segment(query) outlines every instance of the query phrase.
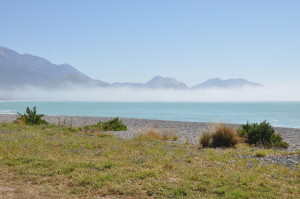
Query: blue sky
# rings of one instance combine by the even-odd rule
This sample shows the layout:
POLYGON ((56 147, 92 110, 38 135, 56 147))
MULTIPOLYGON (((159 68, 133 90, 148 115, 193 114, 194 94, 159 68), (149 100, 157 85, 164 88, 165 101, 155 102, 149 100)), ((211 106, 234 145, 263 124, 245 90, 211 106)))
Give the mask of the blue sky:
POLYGON ((267 84, 271 83, 284 84, 300 84, 300 1, 284 0, 187 0, 183 1, 169 0, 150 0, 146 1, 138 0, 85 0, 53 0, 49 1, 31 0, 1 0, 0 15, 0 45, 13 49, 21 53, 29 53, 43 57, 57 64, 68 63, 90 76, 99 79, 109 82, 144 82, 156 75, 169 76, 185 82, 189 85, 193 85, 214 77, 229 78, 242 78, 267 84))

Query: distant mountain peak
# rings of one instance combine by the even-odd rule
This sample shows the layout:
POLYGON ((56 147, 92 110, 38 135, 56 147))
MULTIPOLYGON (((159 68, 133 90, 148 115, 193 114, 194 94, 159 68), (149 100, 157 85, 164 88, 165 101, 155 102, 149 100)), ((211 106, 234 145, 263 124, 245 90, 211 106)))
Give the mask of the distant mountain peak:
POLYGON ((184 83, 175 79, 176 78, 164 77, 158 75, 152 78, 152 79, 145 83, 145 86, 149 88, 160 88, 177 89, 188 89, 188 86, 184 83))
POLYGON ((68 64, 57 65, 52 63, 46 59, 34 55, 28 54, 20 54, 13 50, 0 46, 0 87, 2 88, 9 89, 17 87, 30 86, 42 87, 46 88, 57 87, 65 87, 70 84, 77 83, 77 85, 89 85, 96 82, 97 86, 107 86, 107 83, 96 80, 94 81, 89 77, 68 64))
POLYGON ((177 80, 175 78, 165 77, 157 75, 157 76, 154 77, 147 82, 145 83, 131 83, 127 82, 123 83, 116 82, 110 85, 113 87, 123 87, 138 88, 142 88, 161 89, 159 88, 168 89, 188 89, 188 85, 187 87, 184 83, 177 80))
POLYGON ((204 82, 199 84, 192 87, 193 89, 208 88, 233 88, 252 87, 260 87, 264 85, 258 83, 249 81, 245 79, 239 78, 233 79, 228 79, 222 80, 222 79, 217 77, 217 78, 208 79, 208 80, 204 82))

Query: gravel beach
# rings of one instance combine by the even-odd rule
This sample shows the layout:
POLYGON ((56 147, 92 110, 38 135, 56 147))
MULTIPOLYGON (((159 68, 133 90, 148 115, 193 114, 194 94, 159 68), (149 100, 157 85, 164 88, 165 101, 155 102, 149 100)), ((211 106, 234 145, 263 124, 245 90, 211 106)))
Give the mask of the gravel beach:
MULTIPOLYGON (((184 143, 187 142, 193 144, 198 144, 199 138, 203 132, 217 125, 212 123, 198 122, 192 122, 170 121, 158 120, 142 119, 124 118, 120 118, 121 121, 128 126, 128 131, 110 132, 121 138, 131 138, 141 133, 145 133, 149 130, 154 130, 162 133, 169 134, 175 134, 179 137, 178 142, 184 143)), ((50 123, 76 127, 94 124, 100 121, 107 121, 114 118, 110 117, 98 117, 76 116, 44 116, 44 119, 50 123)), ((289 128, 275 127, 275 131, 283 137, 284 141, 290 144, 288 151, 295 151, 300 150, 300 129, 293 128, 289 128)), ((11 122, 17 119, 17 115, 7 114, 2 114, 0 117, 0 122, 11 122)), ((240 126, 236 124, 227 124, 237 128, 240 126)))

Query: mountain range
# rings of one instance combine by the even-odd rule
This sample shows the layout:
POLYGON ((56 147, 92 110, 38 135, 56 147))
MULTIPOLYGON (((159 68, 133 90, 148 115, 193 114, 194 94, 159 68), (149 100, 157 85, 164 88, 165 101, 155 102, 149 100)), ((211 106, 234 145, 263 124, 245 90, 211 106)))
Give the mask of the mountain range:
POLYGON ((90 87, 119 87, 142 88, 161 89, 159 88, 170 89, 195 89, 218 88, 233 88, 249 86, 256 87, 262 86, 261 84, 248 81, 244 79, 231 79, 223 80, 219 78, 210 79, 202 83, 196 85, 190 88, 184 83, 173 78, 157 76, 145 83, 120 83, 116 82, 111 84, 100 80, 93 79, 70 65, 66 64, 57 65, 43 58, 28 54, 20 54, 13 50, 0 46, 0 89, 12 89, 27 86, 31 86, 51 89, 60 88, 68 88, 75 85, 77 86, 90 87))

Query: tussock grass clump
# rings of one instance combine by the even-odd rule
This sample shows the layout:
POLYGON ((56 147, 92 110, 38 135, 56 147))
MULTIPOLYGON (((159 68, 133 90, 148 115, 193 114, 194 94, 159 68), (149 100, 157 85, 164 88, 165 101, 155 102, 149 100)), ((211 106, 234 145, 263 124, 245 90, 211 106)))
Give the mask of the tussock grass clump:
POLYGON ((220 125, 216 130, 212 132, 208 131, 203 133, 202 137, 200 139, 200 143, 202 146, 203 147, 233 147, 241 141, 241 140, 236 131, 234 128, 224 125, 220 125))
POLYGON ((117 118, 110 120, 106 122, 101 122, 101 121, 93 125, 87 126, 84 127, 84 130, 97 131, 125 131, 127 130, 127 126, 120 121, 118 117, 117 118))
POLYGON ((212 136, 211 132, 207 131, 203 133, 200 139, 200 144, 203 145, 201 146, 205 148, 213 146, 212 145, 212 136))
POLYGON ((212 143, 213 147, 234 147, 239 141, 240 140, 235 129, 231 127, 225 125, 221 125, 212 135, 212 143))
POLYGON ((174 141, 178 140, 178 137, 176 133, 160 132, 154 129, 150 129, 145 132, 147 133, 143 133, 139 135, 139 138, 151 140, 157 140, 170 141, 174 141))
POLYGON ((245 138, 247 143, 251 145, 262 146, 270 148, 270 147, 281 148, 288 148, 288 143, 282 141, 283 139, 279 134, 275 134, 275 131, 273 127, 268 122, 264 121, 259 124, 257 123, 253 123, 249 124, 247 121, 247 124, 243 125, 242 126, 239 130, 240 135, 245 138))
POLYGON ((17 123, 21 124, 32 125, 36 125, 47 124, 49 123, 44 120, 41 118, 45 115, 43 114, 37 114, 36 107, 35 105, 32 110, 28 107, 26 109, 26 113, 23 114, 19 113, 18 112, 19 117, 17 119, 17 123))

